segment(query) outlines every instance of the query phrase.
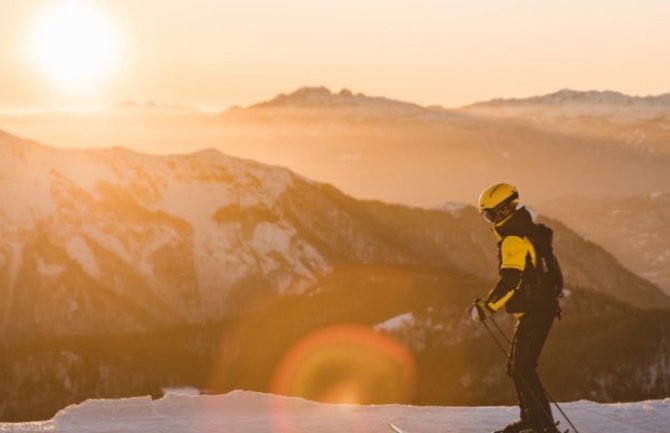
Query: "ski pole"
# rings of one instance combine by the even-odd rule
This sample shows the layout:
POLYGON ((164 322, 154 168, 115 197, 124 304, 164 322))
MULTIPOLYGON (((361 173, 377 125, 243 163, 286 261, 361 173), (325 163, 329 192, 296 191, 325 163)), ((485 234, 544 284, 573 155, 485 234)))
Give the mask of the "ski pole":
MULTIPOLYGON (((521 380, 523 385, 529 392, 536 402, 542 409, 547 420, 551 424, 553 424, 553 417, 549 408, 549 412, 540 402, 540 398, 537 394, 537 390, 533 389, 523 376, 519 374, 515 366, 511 364, 512 373, 521 380)), ((507 352, 502 344, 488 326, 485 321, 481 321, 482 324, 488 332, 491 337, 500 350, 504 358, 507 359, 507 352)))
MULTIPOLYGON (((579 432, 574 425, 570 419, 557 402, 555 398, 551 395, 547 389, 542 385, 542 390, 568 423, 575 432, 575 433, 579 433, 579 432)), ((494 325, 497 330, 507 343, 510 347, 512 343, 511 340, 498 324, 496 320, 492 316, 488 316, 494 325)))

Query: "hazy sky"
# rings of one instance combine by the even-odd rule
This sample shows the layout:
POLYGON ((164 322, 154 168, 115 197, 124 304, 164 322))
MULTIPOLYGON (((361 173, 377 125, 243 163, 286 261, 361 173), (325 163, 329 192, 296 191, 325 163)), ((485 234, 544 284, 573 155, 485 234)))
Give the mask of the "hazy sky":
MULTIPOLYGON (((89 4, 114 30, 115 59, 96 83, 80 89, 69 88, 55 78, 54 55, 61 56, 59 48, 41 48, 41 56, 53 64, 45 69, 35 61, 35 34, 40 32, 39 18, 48 10, 56 10, 67 0, 0 0, 0 108, 21 108, 98 106, 129 99, 188 104, 209 108, 249 104, 307 85, 324 85, 334 90, 346 87, 354 91, 428 104, 455 106, 495 97, 521 97, 552 92, 561 89, 609 89, 637 95, 670 93, 670 1, 666 0, 467 0, 330 0, 78 0, 89 4)), ((91 44, 103 44, 91 36, 91 44)))

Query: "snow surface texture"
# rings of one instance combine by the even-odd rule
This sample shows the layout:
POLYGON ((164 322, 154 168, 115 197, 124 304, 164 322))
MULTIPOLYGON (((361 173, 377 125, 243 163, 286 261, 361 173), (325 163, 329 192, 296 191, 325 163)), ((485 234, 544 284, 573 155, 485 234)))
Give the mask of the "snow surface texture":
MULTIPOLYGON (((515 419, 518 409, 510 407, 419 407, 398 405, 370 406, 337 405, 317 403, 305 400, 244 391, 235 391, 225 395, 205 396, 169 394, 154 402, 148 397, 139 397, 116 400, 89 400, 62 410, 50 421, 23 423, 0 423, 0 432, 116 433, 295 433, 301 432, 318 433, 390 433, 388 424, 392 423, 409 433, 480 433, 490 431, 515 419)), ((655 401, 607 405, 584 401, 565 403, 561 406, 569 415, 581 433, 597 432, 626 433, 667 432, 670 418, 670 399, 655 401)))

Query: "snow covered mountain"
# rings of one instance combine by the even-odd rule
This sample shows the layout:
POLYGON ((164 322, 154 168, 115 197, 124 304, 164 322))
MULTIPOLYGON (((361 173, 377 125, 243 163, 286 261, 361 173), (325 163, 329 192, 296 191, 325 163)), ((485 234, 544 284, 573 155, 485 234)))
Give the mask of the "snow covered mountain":
POLYGON ((573 106, 582 105, 584 108, 589 107, 609 107, 611 108, 628 106, 632 108, 641 107, 656 107, 660 110, 670 110, 670 93, 653 96, 630 96, 619 92, 611 91, 578 91, 567 89, 563 89, 550 94, 525 98, 514 98, 508 99, 500 98, 473 104, 467 107, 473 108, 496 107, 529 107, 534 106, 538 107, 549 106, 573 106))
POLYGON ((630 96, 611 91, 590 91, 582 92, 565 89, 551 94, 522 99, 496 99, 463 107, 463 111, 469 113, 490 116, 565 134, 609 141, 613 145, 617 145, 626 148, 634 148, 647 153, 670 153, 670 93, 654 96, 630 96))
POLYGON ((0 185, 2 230, 3 325, 8 339, 22 336, 132 331, 179 323, 205 322, 242 312, 228 298, 240 290, 247 290, 246 279, 253 275, 257 286, 267 285, 278 293, 301 290, 330 268, 321 254, 295 234, 295 229, 271 213, 279 198, 298 178, 286 170, 228 157, 216 151, 204 151, 186 156, 152 157, 121 149, 94 151, 58 150, 3 134, 0 138, 0 160, 3 176, 0 185))
POLYGON ((610 118, 623 122, 632 122, 660 118, 670 119, 670 93, 654 96, 631 96, 612 91, 576 91, 568 89, 564 89, 554 93, 527 98, 499 99, 477 103, 464 107, 466 109, 503 116, 539 115, 572 118, 583 116, 610 118))
MULTIPOLYGON (((479 433, 504 426, 517 417, 517 408, 505 407, 420 407, 400 405, 372 406, 339 405, 318 403, 301 399, 241 391, 236 391, 225 395, 209 396, 196 396, 168 394, 159 400, 152 401, 149 396, 115 400, 93 400, 61 410, 52 420, 26 423, 0 423, 0 431, 11 433, 18 432, 89 433, 93 432, 154 433, 197 433, 205 431, 215 433, 260 433, 309 431, 315 433, 340 433, 344 431, 367 433, 391 433, 389 424, 393 423, 409 433, 479 433)), ((624 404, 599 404, 588 401, 565 403, 561 405, 577 428, 584 432, 603 431, 620 433, 665 432, 670 414, 670 399, 624 404)), ((568 424, 563 419, 561 426, 568 424)))
MULTIPOLYGON (((11 340, 33 337, 145 331, 174 325, 204 323, 241 315, 274 297, 317 290, 324 277, 343 264, 435 265, 492 278, 496 263, 485 227, 471 207, 455 214, 356 201, 329 187, 311 182, 284 169, 230 157, 212 149, 188 155, 149 156, 118 148, 86 151, 51 148, 4 134, 0 138, 0 165, 3 175, 0 184, 2 235, 0 239, 4 338, 11 340), (467 227, 467 232, 456 233, 459 225, 467 227)), ((602 291, 638 306, 668 304, 668 299, 656 287, 623 269, 603 251, 581 240, 567 229, 560 229, 556 237, 570 247, 565 269, 572 283, 602 291), (583 265, 597 258, 603 263, 584 271, 583 265)))

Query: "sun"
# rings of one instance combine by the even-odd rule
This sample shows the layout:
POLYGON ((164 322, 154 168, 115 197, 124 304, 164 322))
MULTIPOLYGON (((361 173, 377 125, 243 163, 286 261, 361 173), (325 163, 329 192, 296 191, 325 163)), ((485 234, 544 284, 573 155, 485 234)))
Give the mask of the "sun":
POLYGON ((88 1, 80 0, 65 0, 58 2, 54 2, 37 16, 33 28, 31 53, 34 61, 43 73, 63 89, 80 91, 93 89, 115 72, 119 65, 120 37, 118 29, 110 15, 103 10, 96 7, 88 1))

